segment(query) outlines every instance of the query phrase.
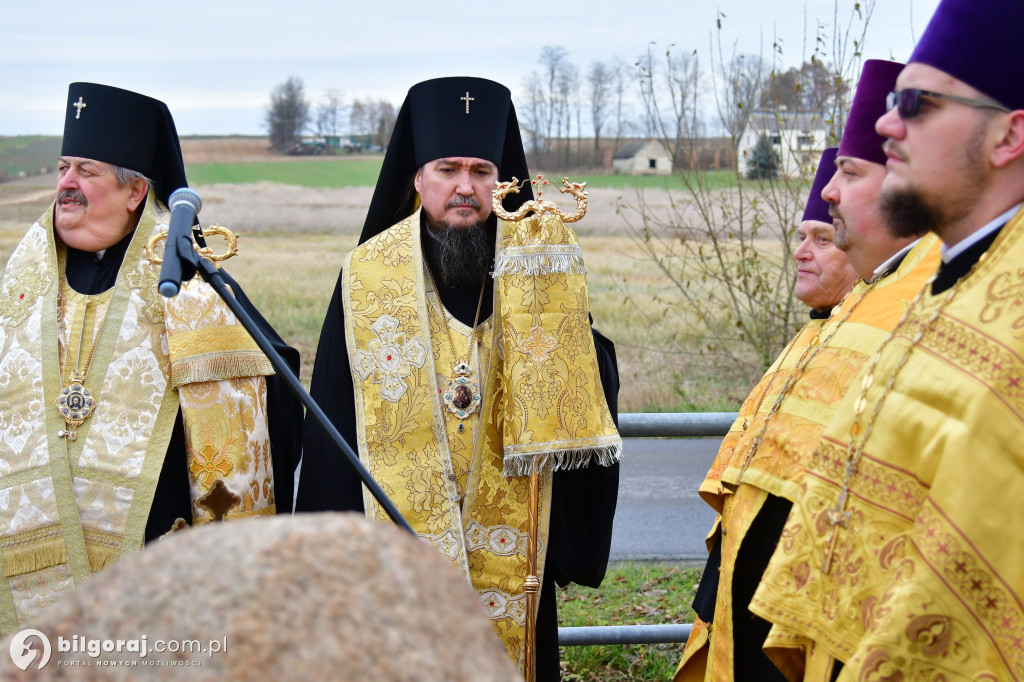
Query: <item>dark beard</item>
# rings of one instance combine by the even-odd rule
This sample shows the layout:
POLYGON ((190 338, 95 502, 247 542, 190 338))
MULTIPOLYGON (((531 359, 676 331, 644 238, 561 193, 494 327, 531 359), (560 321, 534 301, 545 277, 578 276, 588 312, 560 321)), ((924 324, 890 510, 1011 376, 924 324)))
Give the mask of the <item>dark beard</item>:
POLYGON ((956 163, 960 170, 960 192, 953 196, 947 195, 941 197, 942 204, 926 199, 920 190, 910 187, 882 192, 879 205, 888 232, 895 238, 918 237, 930 231, 943 238, 947 228, 968 215, 976 200, 980 196, 988 181, 987 165, 982 152, 988 125, 995 114, 980 115, 965 146, 962 159, 956 163))
POLYGON ((487 229, 487 222, 480 222, 468 227, 455 227, 446 223, 441 223, 436 231, 430 231, 424 242, 428 264, 439 286, 445 289, 471 287, 478 287, 489 274, 493 260, 493 243, 487 229))
POLYGON ((928 202, 920 192, 911 188, 883 192, 880 201, 880 208, 887 232, 895 239, 915 238, 929 231, 935 232, 945 223, 945 217, 940 207, 928 202))

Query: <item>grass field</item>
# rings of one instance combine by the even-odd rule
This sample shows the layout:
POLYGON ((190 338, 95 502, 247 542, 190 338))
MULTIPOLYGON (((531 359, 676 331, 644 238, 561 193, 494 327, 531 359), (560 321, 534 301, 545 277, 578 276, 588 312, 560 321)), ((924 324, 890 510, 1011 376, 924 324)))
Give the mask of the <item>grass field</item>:
POLYGON ((6 178, 14 178, 38 173, 43 168, 50 170, 55 169, 60 149, 61 138, 49 136, 29 136, 7 137, 0 136, 0 179, 6 178))
POLYGON ((378 177, 381 165, 381 158, 323 158, 312 160, 274 161, 251 163, 215 163, 191 165, 187 170, 190 184, 197 186, 215 184, 248 184, 265 181, 316 188, 369 187, 374 185, 378 177))
MULTIPOLYGON (((336 158, 327 157, 310 160, 272 161, 252 163, 215 163, 190 165, 187 172, 192 185, 222 184, 248 184, 263 181, 318 188, 365 187, 374 186, 379 174, 382 159, 375 157, 350 157, 336 158)), ((636 177, 627 175, 548 172, 544 176, 553 182, 544 194, 555 194, 554 183, 567 175, 587 183, 588 188, 610 188, 626 190, 640 188, 679 191, 685 187, 679 176, 655 177, 636 177)), ((710 171, 702 174, 701 179, 710 190, 737 186, 737 176, 731 171, 710 171)))
MULTIPOLYGON (((247 184, 270 181, 289 185, 316 188, 373 187, 379 174, 382 159, 380 155, 303 158, 286 157, 270 152, 265 138, 240 136, 224 138, 209 138, 202 136, 190 136, 182 139, 189 181, 192 186, 219 184, 247 184), (248 159, 222 161, 218 159, 248 159)), ((0 170, 11 178, 38 173, 41 168, 53 169, 60 150, 61 138, 57 136, 30 136, 0 137, 0 170)), ((664 177, 619 175, 600 171, 567 174, 587 183, 588 187, 630 190, 640 188, 676 191, 685 188, 682 179, 676 175, 664 177)), ((734 170, 704 171, 699 179, 710 190, 734 187, 739 183, 734 170)), ((540 170, 549 180, 560 180, 567 172, 540 170)), ((698 176, 690 175, 690 182, 698 181, 698 176)), ((555 194, 552 187, 547 193, 555 194)))

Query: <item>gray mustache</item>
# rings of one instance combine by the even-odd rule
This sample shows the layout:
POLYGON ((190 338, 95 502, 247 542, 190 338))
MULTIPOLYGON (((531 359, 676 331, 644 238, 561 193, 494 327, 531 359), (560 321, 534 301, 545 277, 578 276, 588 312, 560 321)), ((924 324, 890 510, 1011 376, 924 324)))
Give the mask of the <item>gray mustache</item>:
POLYGON ((475 209, 479 210, 481 207, 480 203, 472 196, 459 196, 457 195, 446 203, 445 209, 450 209, 462 205, 467 205, 475 209))
POLYGON ((76 201, 80 203, 84 206, 88 206, 88 201, 85 195, 81 191, 75 190, 62 190, 59 194, 57 200, 60 202, 68 199, 76 201))

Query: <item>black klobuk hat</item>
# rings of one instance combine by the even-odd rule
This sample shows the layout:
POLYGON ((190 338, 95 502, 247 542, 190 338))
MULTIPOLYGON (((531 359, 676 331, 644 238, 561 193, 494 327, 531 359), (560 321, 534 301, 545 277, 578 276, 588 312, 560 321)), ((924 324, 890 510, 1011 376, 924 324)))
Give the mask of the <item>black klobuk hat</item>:
MULTIPOLYGON (((416 171, 427 162, 440 158, 453 157, 483 158, 498 165, 500 181, 510 181, 513 176, 522 181, 529 177, 519 126, 509 90, 503 85, 486 79, 471 77, 446 77, 421 82, 411 88, 399 111, 359 242, 364 242, 413 213, 415 195, 408 190, 416 171)), ((519 193, 505 199, 504 207, 512 211, 534 197, 529 182, 519 193)))
POLYGON ((165 205, 171 192, 188 185, 179 140, 171 113, 163 102, 137 93, 106 85, 77 82, 69 86, 61 155, 88 158, 133 170, 151 179, 156 195, 165 205))

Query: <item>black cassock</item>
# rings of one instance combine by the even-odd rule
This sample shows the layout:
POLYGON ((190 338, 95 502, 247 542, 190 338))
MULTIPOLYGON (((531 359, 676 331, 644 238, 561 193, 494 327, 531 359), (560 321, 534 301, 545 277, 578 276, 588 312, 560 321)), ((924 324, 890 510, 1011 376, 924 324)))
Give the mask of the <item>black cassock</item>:
MULTIPOLYGON (((294 483, 294 470, 297 463, 301 441, 302 406, 292 395, 285 384, 274 376, 267 376, 267 410, 274 479, 276 508, 279 513, 291 513, 294 483)), ((168 532, 176 519, 183 518, 190 524, 192 519, 190 486, 182 414, 179 408, 165 456, 146 527, 145 540, 149 542, 168 532)), ((106 250, 102 258, 93 253, 67 248, 67 280, 74 290, 85 295, 95 295, 113 287, 133 235, 129 234, 122 241, 106 250)), ((253 316, 261 330, 297 373, 299 365, 299 353, 287 346, 247 298, 241 288, 227 273, 222 271, 240 303, 253 316)))
MULTIPOLYGON (((549 541, 537 625, 537 680, 556 680, 560 678, 557 640, 557 618, 554 583, 563 586, 571 582, 592 587, 599 587, 607 566, 618 487, 619 467, 617 463, 606 468, 595 464, 585 468, 554 473, 553 481, 549 541)), ((357 442, 354 391, 347 349, 340 276, 325 318, 319 342, 311 384, 311 394, 347 442, 354 447, 357 442)), ((315 422, 309 419, 304 427, 302 464, 295 511, 363 511, 361 483, 357 475, 315 422)), ((593 333, 602 383, 611 414, 617 423, 618 376, 614 345, 594 329, 593 333)), ((479 296, 479 287, 447 288, 438 283, 441 300, 450 314, 470 327, 473 323, 479 296)), ((491 315, 493 304, 493 280, 488 277, 480 316, 483 321, 491 315)))

